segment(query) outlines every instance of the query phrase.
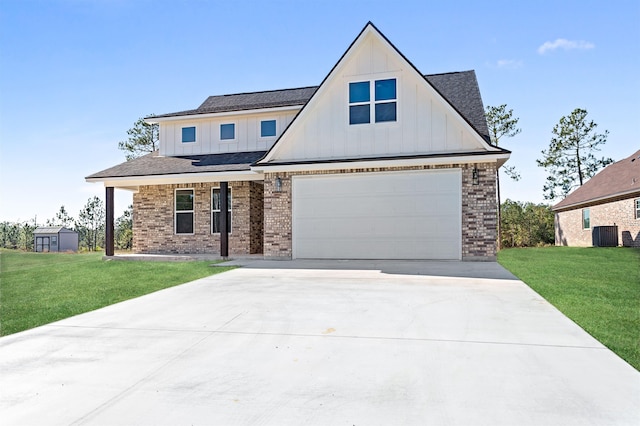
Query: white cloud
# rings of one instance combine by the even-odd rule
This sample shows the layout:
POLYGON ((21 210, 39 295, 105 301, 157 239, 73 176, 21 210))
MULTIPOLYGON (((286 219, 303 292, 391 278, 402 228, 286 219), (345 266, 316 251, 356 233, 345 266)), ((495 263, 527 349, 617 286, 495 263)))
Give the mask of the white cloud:
POLYGON ((537 50, 540 55, 544 54, 548 51, 552 51, 558 49, 571 50, 575 49, 582 50, 586 50, 590 49, 595 48, 595 44, 586 41, 580 40, 569 40, 560 38, 553 41, 548 41, 541 45, 537 50))
POLYGON ((507 69, 517 69, 522 67, 523 65, 523 61, 521 60, 505 59, 499 59, 496 64, 498 68, 507 69))

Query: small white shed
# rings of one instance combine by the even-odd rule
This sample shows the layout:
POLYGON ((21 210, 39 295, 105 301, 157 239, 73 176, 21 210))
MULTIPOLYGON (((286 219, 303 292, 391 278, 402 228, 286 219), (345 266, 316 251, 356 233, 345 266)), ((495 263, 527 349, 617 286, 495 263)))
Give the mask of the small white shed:
POLYGON ((44 227, 39 227, 34 230, 34 252, 65 252, 67 251, 78 252, 78 233, 74 231, 61 226, 48 226, 44 227))

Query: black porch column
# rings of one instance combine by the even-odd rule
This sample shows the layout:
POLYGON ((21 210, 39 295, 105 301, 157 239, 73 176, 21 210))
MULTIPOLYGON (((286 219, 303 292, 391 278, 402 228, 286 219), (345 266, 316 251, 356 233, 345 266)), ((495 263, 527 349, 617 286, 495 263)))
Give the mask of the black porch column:
POLYGON ((114 256, 114 187, 106 187, 106 216, 105 239, 105 252, 106 256, 114 256))
POLYGON ((224 258, 228 257, 228 226, 227 222, 228 206, 228 182, 220 182, 220 256, 224 258))

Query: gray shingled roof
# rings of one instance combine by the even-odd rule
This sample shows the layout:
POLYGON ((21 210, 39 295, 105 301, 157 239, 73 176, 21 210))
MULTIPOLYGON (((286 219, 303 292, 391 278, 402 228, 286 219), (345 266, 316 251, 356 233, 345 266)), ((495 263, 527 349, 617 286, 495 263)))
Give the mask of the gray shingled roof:
MULTIPOLYGON (((196 109, 153 116, 147 118, 158 118, 226 112, 300 105, 304 106, 317 89, 318 85, 309 87, 214 96, 209 97, 196 109)), ((425 77, 445 99, 449 101, 478 132, 482 136, 488 141, 489 135, 484 113, 484 108, 474 70, 427 75, 425 77)))
POLYGON ((249 171, 251 164, 264 156, 266 151, 245 152, 202 155, 179 156, 177 157, 159 156, 157 151, 141 157, 128 161, 86 177, 86 179, 99 179, 120 177, 155 176, 159 175, 214 172, 249 171))
POLYGON ((214 113, 239 111, 257 109, 304 105, 317 90, 318 86, 309 87, 279 90, 223 95, 209 96, 197 109, 152 116, 147 118, 157 118, 214 113))
POLYGON ((571 193, 552 208, 555 211, 566 210, 609 201, 621 198, 632 197, 637 196, 640 192, 640 149, 629 157, 609 165, 571 193))
POLYGON ((472 69, 471 71, 454 72, 429 75, 424 76, 440 93, 444 97, 455 107, 458 111, 478 132, 486 141, 490 140, 488 128, 484 112, 484 107, 480 93, 475 73, 472 69))

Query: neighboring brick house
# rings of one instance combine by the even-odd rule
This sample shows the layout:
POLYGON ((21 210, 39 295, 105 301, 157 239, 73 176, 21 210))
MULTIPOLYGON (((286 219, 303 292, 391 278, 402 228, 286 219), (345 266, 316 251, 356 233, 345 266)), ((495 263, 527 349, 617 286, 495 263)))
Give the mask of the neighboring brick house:
POLYGON ((608 166, 570 194, 563 200, 554 206, 555 216, 555 239, 556 245, 570 246, 593 246, 593 233, 596 227, 607 226, 617 226, 618 244, 627 247, 640 247, 640 149, 629 157, 608 166))
MULTIPOLYGON (((474 71, 423 75, 369 22, 319 86, 209 97, 197 109, 148 117, 147 122, 160 124, 159 151, 91 175, 86 181, 103 183, 107 189, 107 230, 113 226, 113 188, 134 190, 134 251, 140 253, 208 253, 226 255, 263 254, 265 258, 362 258, 495 260, 496 250, 496 169, 509 159, 509 151, 490 145, 483 106, 474 71)), ((107 255, 113 254, 112 236, 107 239, 107 255)))

